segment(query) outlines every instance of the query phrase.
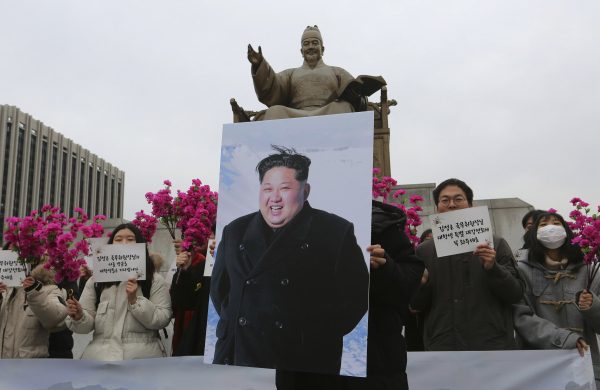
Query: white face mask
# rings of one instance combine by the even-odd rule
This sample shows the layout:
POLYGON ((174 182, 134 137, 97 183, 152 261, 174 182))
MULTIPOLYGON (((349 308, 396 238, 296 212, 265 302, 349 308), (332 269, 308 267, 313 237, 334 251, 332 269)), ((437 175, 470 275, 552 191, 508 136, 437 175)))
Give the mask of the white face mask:
POLYGON ((567 235, 565 230, 563 226, 553 225, 548 225, 538 229, 537 234, 537 240, 545 247, 549 249, 556 249, 560 247, 564 244, 567 235))

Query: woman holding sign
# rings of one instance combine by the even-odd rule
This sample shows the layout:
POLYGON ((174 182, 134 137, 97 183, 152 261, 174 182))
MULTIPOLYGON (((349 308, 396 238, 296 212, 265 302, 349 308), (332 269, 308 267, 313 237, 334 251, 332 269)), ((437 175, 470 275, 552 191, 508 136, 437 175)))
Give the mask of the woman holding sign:
POLYGON ((586 350, 591 347, 596 383, 600 385, 600 364, 596 334, 600 328, 600 300, 598 296, 600 284, 596 278, 588 290, 587 268, 583 261, 583 255, 579 247, 572 244, 573 234, 561 215, 555 213, 545 212, 538 216, 531 230, 530 245, 526 260, 520 261, 518 265, 527 286, 524 301, 515 306, 515 327, 518 333, 524 340, 527 347, 538 349, 570 349, 577 348, 582 356, 586 350))
MULTIPOLYGON (((118 282, 106 282, 96 283, 93 275, 86 285, 79 301, 72 299, 68 299, 68 311, 67 326, 76 333, 86 334, 94 330, 93 339, 83 352, 82 359, 107 360, 121 360, 143 358, 162 357, 167 356, 157 333, 169 323, 171 316, 171 305, 168 287, 164 279, 156 273, 146 246, 145 250, 146 280, 138 280, 134 277, 118 282)), ((108 244, 123 244, 146 243, 137 227, 129 223, 118 226, 112 233, 108 244)))
POLYGON ((24 277, 22 281, 9 284, 0 281, 0 359, 44 358, 49 357, 48 342, 50 333, 64 328, 64 320, 67 315, 67 311, 61 291, 54 282, 54 272, 44 268, 43 264, 39 264, 32 271, 30 276, 24 277))

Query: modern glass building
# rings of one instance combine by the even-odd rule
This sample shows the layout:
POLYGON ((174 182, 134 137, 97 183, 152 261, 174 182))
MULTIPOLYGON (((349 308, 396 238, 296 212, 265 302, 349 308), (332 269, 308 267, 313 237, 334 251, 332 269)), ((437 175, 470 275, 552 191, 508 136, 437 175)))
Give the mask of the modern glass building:
POLYGON ((122 218, 123 208, 125 173, 36 119, 13 106, 0 105, 0 182, 2 186, 0 194, 0 236, 4 230, 5 218, 12 216, 24 216, 46 204, 58 205, 67 215, 72 216, 74 207, 82 207, 89 215, 104 214, 108 218, 122 218))

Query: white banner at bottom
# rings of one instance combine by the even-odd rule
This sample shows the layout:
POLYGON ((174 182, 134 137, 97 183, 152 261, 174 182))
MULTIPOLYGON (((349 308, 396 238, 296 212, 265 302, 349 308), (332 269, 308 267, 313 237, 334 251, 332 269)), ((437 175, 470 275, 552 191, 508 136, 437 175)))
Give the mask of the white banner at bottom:
MULTIPOLYGON (((178 358, 147 359, 116 362, 102 362, 75 360, 43 359, 17 360, 0 360, 0 389, 39 390, 77 390, 156 389, 161 390, 189 388, 220 390, 274 390, 274 370, 212 365, 203 365, 201 356, 178 358)), ((501 390, 515 389, 540 390, 596 390, 590 354, 582 358, 573 350, 541 351, 448 352, 433 352, 409 353, 407 370, 410 388, 414 390, 468 390, 472 389, 501 390)))

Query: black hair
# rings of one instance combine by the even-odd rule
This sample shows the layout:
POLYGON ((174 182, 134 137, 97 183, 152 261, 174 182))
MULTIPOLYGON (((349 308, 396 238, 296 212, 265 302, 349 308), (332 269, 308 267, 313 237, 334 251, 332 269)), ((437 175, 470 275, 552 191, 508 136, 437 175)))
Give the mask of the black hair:
POLYGON ((575 264, 583 261, 583 254, 578 246, 571 243, 574 236, 573 232, 560 214, 553 212, 544 212, 539 214, 530 230, 530 245, 528 253, 528 261, 536 261, 541 264, 545 264, 545 256, 547 249, 538 241, 537 237, 538 227, 540 222, 553 216, 559 220, 566 232, 566 238, 564 243, 559 249, 561 256, 568 258, 568 264, 575 264))
POLYGON ((9 244, 8 242, 4 244, 2 248, 2 250, 9 250, 10 246, 10 242, 9 244))
MULTIPOLYGON (((536 221, 538 216, 547 212, 543 210, 534 209, 526 213, 522 219, 522 226, 525 230, 527 222, 530 218, 534 222, 536 221)), ((521 249, 529 249, 531 246, 531 242, 533 237, 531 234, 531 229, 525 231, 522 238, 524 243, 521 249)))
POLYGON ((458 186, 466 195, 469 206, 472 206, 473 200, 473 192, 471 188, 463 181, 455 178, 452 178, 445 180, 441 183, 433 190, 433 194, 435 205, 437 206, 439 202, 439 197, 442 190, 448 186, 458 186))
POLYGON ((538 216, 544 213, 546 213, 546 211, 537 209, 534 209, 529 211, 523 216, 522 221, 522 226, 525 230, 528 220, 531 218, 533 222, 534 221, 536 220, 538 216))
MULTIPOLYGON (((152 261, 149 254, 147 245, 145 246, 146 258, 146 279, 138 281, 138 283, 142 289, 142 293, 145 298, 149 299, 153 278, 155 271, 154 263, 152 261)), ((114 238, 117 233, 122 230, 127 229, 133 232, 137 243, 146 243, 146 241, 138 227, 131 223, 124 223, 117 226, 112 232, 108 241, 108 244, 113 244, 114 238)), ((96 297, 96 306, 98 306, 103 289, 119 283, 117 282, 101 282, 95 283, 96 297)))
POLYGON ((262 183, 265 173, 271 169, 277 167, 284 167, 296 170, 295 179, 299 181, 305 181, 308 179, 309 167, 312 161, 304 155, 297 153, 295 149, 276 145, 271 145, 272 149, 278 152, 270 155, 262 160, 257 164, 256 169, 259 175, 259 182, 262 183))
POLYGON ((427 235, 432 234, 432 229, 427 229, 420 235, 419 242, 419 243, 423 243, 426 239, 427 235))

